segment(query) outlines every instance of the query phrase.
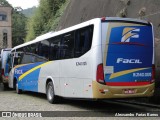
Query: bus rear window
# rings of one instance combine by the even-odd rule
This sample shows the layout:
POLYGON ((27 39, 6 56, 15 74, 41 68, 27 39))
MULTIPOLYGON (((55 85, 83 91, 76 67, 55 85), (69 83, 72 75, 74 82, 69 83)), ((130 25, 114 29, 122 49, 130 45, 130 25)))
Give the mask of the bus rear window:
POLYGON ((75 57, 78 57, 82 55, 88 51, 89 50, 90 50, 92 42, 93 32, 93 25, 85 28, 83 28, 81 29, 76 32, 76 36, 75 51, 75 57))

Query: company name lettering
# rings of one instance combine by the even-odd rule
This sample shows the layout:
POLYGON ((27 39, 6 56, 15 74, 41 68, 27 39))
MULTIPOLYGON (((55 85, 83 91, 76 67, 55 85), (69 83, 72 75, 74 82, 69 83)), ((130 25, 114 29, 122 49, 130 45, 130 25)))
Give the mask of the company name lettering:
POLYGON ((23 71, 21 70, 17 70, 16 68, 15 73, 16 74, 23 74, 23 71))
POLYGON ((143 63, 139 60, 141 59, 130 59, 118 58, 117 61, 117 63, 121 63, 128 64, 126 63, 135 64, 141 64, 143 63))

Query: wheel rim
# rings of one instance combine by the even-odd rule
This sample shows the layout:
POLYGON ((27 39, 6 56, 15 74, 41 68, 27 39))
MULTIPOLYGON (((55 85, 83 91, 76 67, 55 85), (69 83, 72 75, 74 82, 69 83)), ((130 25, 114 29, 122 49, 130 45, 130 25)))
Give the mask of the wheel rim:
POLYGON ((48 97, 50 101, 53 97, 53 88, 50 84, 49 86, 48 89, 48 97))

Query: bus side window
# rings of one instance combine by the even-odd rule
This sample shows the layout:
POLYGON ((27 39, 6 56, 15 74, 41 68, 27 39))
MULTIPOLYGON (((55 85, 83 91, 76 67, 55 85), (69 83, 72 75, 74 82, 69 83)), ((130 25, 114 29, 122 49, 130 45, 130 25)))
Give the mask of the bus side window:
POLYGON ((38 52, 38 48, 37 50, 38 47, 38 43, 34 43, 36 44, 33 44, 29 47, 31 48, 30 53, 35 54, 39 53, 38 52))
POLYGON ((19 62, 18 58, 15 58, 14 61, 14 66, 18 65, 18 60, 19 62))
POLYGON ((9 73, 11 66, 10 61, 11 63, 10 55, 10 53, 7 57, 6 66, 5 64, 5 69, 4 73, 7 74, 9 73))
POLYGON ((39 51, 38 55, 43 57, 47 59, 49 59, 49 56, 50 52, 49 54, 50 45, 49 40, 45 40, 41 41, 41 43, 39 45, 38 50, 39 48, 38 53, 39 51))
POLYGON ((76 31, 76 37, 75 35, 76 40, 75 47, 75 57, 79 57, 84 54, 88 51, 90 50, 92 42, 93 32, 93 25, 85 28, 83 28, 81 29, 76 31))
POLYGON ((63 35, 65 36, 62 37, 62 38, 61 49, 60 47, 61 51, 61 59, 66 59, 75 57, 74 56, 74 31, 71 32, 63 35))
POLYGON ((49 56, 50 60, 58 60, 59 59, 60 49, 59 51, 60 47, 60 42, 61 38, 60 40, 61 37, 60 36, 53 38, 49 39, 50 43, 50 58, 49 56))

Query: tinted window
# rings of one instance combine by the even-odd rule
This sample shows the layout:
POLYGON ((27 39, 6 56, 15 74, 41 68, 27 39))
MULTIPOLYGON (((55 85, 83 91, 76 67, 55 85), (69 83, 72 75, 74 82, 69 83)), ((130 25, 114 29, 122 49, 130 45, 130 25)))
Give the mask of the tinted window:
POLYGON ((43 57, 39 56, 35 54, 29 53, 24 53, 21 60, 21 64, 33 63, 38 62, 44 62, 48 60, 43 57))
POLYGON ((23 57, 23 53, 19 52, 16 52, 14 59, 14 66, 21 64, 21 61, 23 57))
POLYGON ((61 51, 61 57, 62 59, 73 58, 74 56, 74 32, 72 32, 70 33, 64 34, 62 38, 61 49, 60 47, 61 51))
POLYGON ((34 43, 36 44, 32 44, 30 47, 30 53, 34 54, 38 54, 38 43, 34 43))
POLYGON ((25 54, 22 63, 35 62, 39 62, 49 60, 70 59, 69 58, 79 57, 86 53, 86 52, 90 50, 92 42, 93 32, 93 26, 94 25, 90 26, 73 31, 59 36, 53 37, 49 39, 41 41, 42 42, 35 43, 31 45, 26 46, 17 50, 17 51, 26 53, 25 54))
POLYGON ((26 53, 26 52, 30 53, 31 51, 31 46, 30 45, 23 47, 23 50, 22 51, 26 53))
MULTIPOLYGON (((16 52, 22 52, 23 50, 23 48, 19 48, 15 50, 17 51, 16 52)), ((14 53, 16 51, 12 52, 14 53)))
POLYGON ((83 28, 81 29, 76 31, 76 37, 75 52, 75 57, 78 57, 82 55, 88 51, 90 50, 92 42, 93 32, 93 25, 85 28, 83 28))
POLYGON ((50 52, 49 54, 50 49, 50 45, 49 40, 42 40, 44 41, 40 41, 42 42, 40 43, 38 48, 39 50, 38 51, 38 55, 43 57, 47 59, 49 59, 49 56, 50 52))
POLYGON ((49 39, 50 45, 50 55, 49 56, 50 60, 58 60, 59 59, 60 49, 60 43, 61 37, 59 36, 60 37, 56 37, 49 39))
MULTIPOLYGON (((42 41, 40 44, 40 42, 36 43, 26 46, 23 47, 16 50, 18 52, 20 52, 20 64, 24 64, 38 62, 43 62, 48 60, 49 59, 45 56, 48 56, 49 53, 45 54, 46 50, 46 49, 49 49, 49 47, 47 48, 46 45, 47 42, 46 41, 42 41), (45 49, 43 48, 46 47, 45 49)), ((15 58, 15 64, 19 64, 18 60, 17 59, 19 58, 15 58)))
POLYGON ((32 59, 31 55, 28 55, 25 53, 24 52, 21 58, 21 64, 23 64, 32 63, 32 59))

